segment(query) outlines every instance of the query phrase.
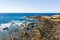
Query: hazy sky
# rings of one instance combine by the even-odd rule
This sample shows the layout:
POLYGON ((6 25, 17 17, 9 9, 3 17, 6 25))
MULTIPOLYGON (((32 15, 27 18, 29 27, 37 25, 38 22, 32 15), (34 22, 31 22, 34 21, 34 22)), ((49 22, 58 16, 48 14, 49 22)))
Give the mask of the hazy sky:
POLYGON ((39 13, 44 12, 42 13, 47 12, 60 12, 60 0, 0 0, 0 12, 41 12, 39 13))

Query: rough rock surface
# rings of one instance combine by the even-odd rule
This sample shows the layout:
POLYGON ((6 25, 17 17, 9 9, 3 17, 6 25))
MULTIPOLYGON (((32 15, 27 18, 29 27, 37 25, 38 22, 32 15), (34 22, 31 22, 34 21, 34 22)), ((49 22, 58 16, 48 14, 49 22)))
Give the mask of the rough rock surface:
POLYGON ((31 19, 34 19, 37 20, 38 22, 34 22, 27 25, 27 27, 24 27, 24 29, 21 29, 20 31, 18 27, 16 30, 13 30, 11 33, 10 32, 5 35, 5 37, 1 35, 0 35, 0 40, 60 40, 60 21, 58 21, 58 20, 60 20, 60 19, 57 18, 58 19, 57 21, 53 21, 55 19, 56 20, 56 17, 55 18, 47 17, 47 16, 35 16, 35 17, 32 16, 32 17, 26 17, 31 19), (58 21, 58 22, 57 21, 58 21), (2 37, 1 37, 2 36, 2 37))

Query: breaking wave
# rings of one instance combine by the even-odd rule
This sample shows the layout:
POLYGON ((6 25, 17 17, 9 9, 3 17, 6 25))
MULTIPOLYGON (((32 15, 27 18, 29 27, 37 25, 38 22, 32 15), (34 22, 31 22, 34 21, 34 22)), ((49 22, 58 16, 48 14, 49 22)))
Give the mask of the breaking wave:
POLYGON ((22 29, 28 25, 25 25, 30 23, 31 22, 22 21, 16 20, 18 21, 13 20, 7 23, 4 23, 0 24, 0 31, 3 31, 4 28, 11 28, 11 26, 14 27, 15 26, 16 27, 20 27, 20 29, 22 29))

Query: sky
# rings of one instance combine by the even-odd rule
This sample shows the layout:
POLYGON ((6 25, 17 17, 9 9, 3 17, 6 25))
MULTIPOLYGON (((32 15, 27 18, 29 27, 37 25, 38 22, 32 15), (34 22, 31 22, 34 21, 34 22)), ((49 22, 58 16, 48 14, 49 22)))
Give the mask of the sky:
POLYGON ((15 12, 16 14, 16 12, 21 13, 60 13, 60 0, 0 0, 0 13, 2 13, 9 12, 7 13, 11 12, 15 12))

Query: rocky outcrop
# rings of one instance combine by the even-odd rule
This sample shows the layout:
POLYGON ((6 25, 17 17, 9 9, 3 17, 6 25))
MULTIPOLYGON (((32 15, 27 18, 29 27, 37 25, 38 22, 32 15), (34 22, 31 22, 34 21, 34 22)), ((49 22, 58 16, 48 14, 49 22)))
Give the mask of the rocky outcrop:
MULTIPOLYGON (((28 18, 33 20, 34 19, 34 20, 37 20, 38 22, 32 22, 28 24, 26 27, 24 27, 25 28, 20 30, 19 27, 16 27, 15 30, 12 31, 7 33, 5 36, 6 37, 2 36, 2 35, 0 36, 0 40, 60 40, 60 21, 58 21, 58 20, 60 20, 60 19, 57 18, 57 17, 55 17, 55 20, 57 20, 57 21, 53 21, 54 18, 51 17, 51 16, 32 16, 30 17, 30 16, 26 18, 28 18), (56 18, 57 18, 57 19, 56 18), (58 19, 58 20, 57 19, 58 19), (2 37, 1 36, 2 36, 2 37)), ((25 24, 26 25, 26 24, 25 24)), ((6 28, 5 29, 6 29, 6 28)))
MULTIPOLYGON (((34 28, 35 29, 37 28, 39 30, 39 33, 37 32, 40 35, 40 38, 39 37, 37 37, 38 40, 60 40, 60 30, 59 30, 60 29, 60 24, 58 20, 60 20, 59 18, 58 20, 56 19, 55 20, 57 20, 57 21, 52 20, 51 17, 47 17, 47 16, 40 16, 40 17, 39 16, 32 17, 32 19, 37 19, 38 21, 42 23, 35 28, 34 28)), ((36 40, 36 39, 34 39, 34 37, 32 37, 33 38, 33 40, 36 40)), ((57 19, 58 17, 56 17, 57 19)), ((30 17, 29 17, 30 18, 30 17)), ((53 18, 54 19, 54 18, 53 18)))

